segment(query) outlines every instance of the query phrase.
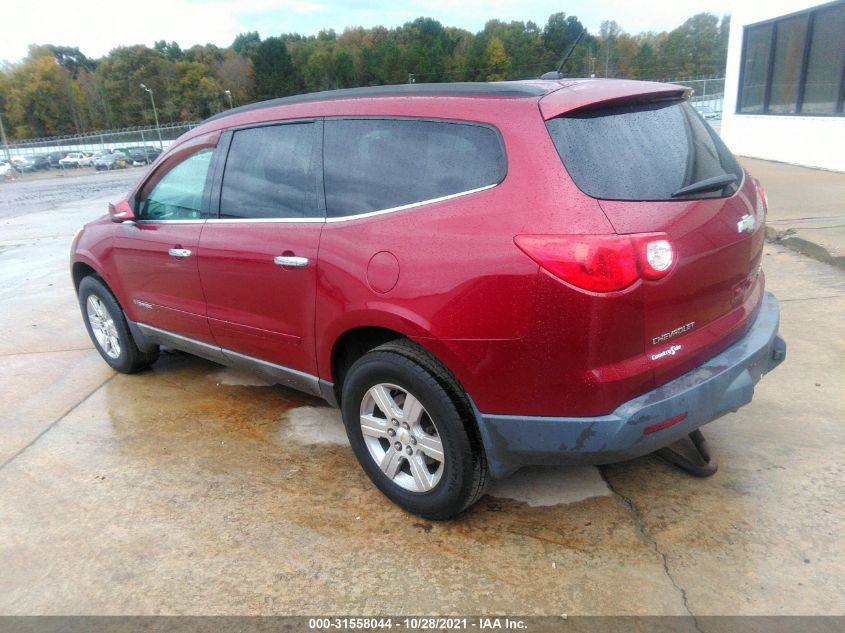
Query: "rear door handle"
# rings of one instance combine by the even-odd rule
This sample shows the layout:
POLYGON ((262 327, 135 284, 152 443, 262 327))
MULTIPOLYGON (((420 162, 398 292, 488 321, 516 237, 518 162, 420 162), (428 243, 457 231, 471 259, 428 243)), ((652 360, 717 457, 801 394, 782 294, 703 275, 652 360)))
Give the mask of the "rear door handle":
POLYGON ((170 256, 175 257, 181 259, 189 257, 192 253, 192 251, 188 249, 177 248, 173 248, 168 251, 170 256))
POLYGON ((308 265, 309 259, 305 257, 293 256, 276 256, 274 259, 274 264, 285 267, 304 267, 308 265))

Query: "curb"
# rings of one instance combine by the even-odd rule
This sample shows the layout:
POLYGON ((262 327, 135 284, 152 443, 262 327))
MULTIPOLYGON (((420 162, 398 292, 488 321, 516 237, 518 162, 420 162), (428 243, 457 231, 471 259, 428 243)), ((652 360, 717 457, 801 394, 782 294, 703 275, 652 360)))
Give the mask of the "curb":
POLYGON ((836 267, 845 270, 845 256, 834 256, 824 247, 795 235, 794 229, 787 229, 783 231, 779 231, 769 226, 766 226, 766 240, 771 243, 777 244, 816 260, 836 267))

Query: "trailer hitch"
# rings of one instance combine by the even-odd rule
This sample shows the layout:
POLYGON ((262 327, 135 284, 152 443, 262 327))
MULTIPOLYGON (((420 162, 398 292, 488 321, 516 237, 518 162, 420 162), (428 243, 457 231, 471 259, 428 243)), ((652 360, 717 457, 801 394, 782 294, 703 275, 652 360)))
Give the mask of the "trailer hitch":
POLYGON ((708 477, 714 474, 718 469, 718 463, 711 455, 706 441, 700 430, 696 429, 686 437, 667 447, 658 450, 654 453, 667 462, 696 477, 708 477))

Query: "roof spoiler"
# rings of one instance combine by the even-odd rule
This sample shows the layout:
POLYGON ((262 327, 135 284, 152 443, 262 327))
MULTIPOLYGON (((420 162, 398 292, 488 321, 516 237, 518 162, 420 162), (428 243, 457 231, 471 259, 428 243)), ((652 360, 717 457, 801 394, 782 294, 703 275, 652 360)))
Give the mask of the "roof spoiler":
POLYGON ((693 92, 691 88, 682 85, 653 82, 602 79, 602 80, 587 81, 568 86, 544 96, 540 101, 540 110, 545 120, 566 114, 627 105, 683 100, 689 99, 693 92))

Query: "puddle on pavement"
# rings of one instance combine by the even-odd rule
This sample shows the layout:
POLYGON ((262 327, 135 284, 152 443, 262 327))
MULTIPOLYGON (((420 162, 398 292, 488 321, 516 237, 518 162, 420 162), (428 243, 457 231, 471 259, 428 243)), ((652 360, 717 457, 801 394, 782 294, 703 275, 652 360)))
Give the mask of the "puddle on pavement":
POLYGON ((499 481, 494 481, 488 489, 488 495, 501 498, 506 498, 524 502, 533 507, 572 504, 592 497, 607 496, 612 494, 597 468, 590 466, 580 467, 534 467, 524 468, 506 479, 499 481))
POLYGON ((232 386, 244 386, 267 387, 274 385, 262 379, 255 374, 233 368, 225 367, 221 367, 218 371, 209 376, 219 385, 232 386))
MULTIPOLYGON (((206 477, 233 480, 236 486, 271 491, 279 506, 269 512, 280 520, 289 520, 291 509, 303 501, 308 510, 298 509, 299 518, 309 524, 313 506, 315 526, 323 520, 317 508, 326 503, 355 512, 355 508, 370 507, 373 502, 381 506, 381 495, 368 480, 352 455, 339 411, 310 396, 267 383, 258 377, 183 354, 167 353, 150 371, 134 376, 119 376, 104 389, 112 431, 119 437, 119 452, 142 463, 152 461, 178 470, 181 459, 191 463, 199 481, 206 477), (343 485, 338 487, 337 472, 344 472, 343 485)), ((526 506, 553 511, 612 495, 596 467, 540 467, 523 469, 505 480, 492 482, 484 501, 467 518, 482 515, 517 512, 526 506)), ((404 514, 396 509, 379 520, 402 523, 404 514)))
MULTIPOLYGON (((280 387, 222 384, 243 381, 219 366, 190 356, 167 354, 149 371, 132 376, 116 375, 39 443, 39 451, 53 451, 47 463, 60 464, 61 480, 51 490, 121 517, 123 534, 144 531, 149 540, 166 531, 173 547, 204 548, 214 556, 265 562, 270 551, 274 565, 283 567, 287 592, 305 577, 313 578, 315 564, 322 579, 378 573, 377 586, 397 575, 429 587, 429 579, 461 573, 461 586, 477 598, 477 607, 494 611, 502 598, 486 594, 492 584, 508 588, 509 599, 526 605, 546 582, 566 582, 566 572, 611 562, 615 565, 654 565, 652 550, 628 524, 628 511, 607 490, 594 468, 543 468, 527 470, 494 485, 478 503, 453 521, 435 522, 405 512, 387 500, 361 470, 347 444, 339 412, 314 399, 280 387), (396 543, 402 543, 406 556, 395 557, 396 543), (510 562, 503 571, 501 558, 510 562)), ((448 592, 437 596, 440 605, 448 603, 448 592)), ((335 586, 326 580, 326 592, 335 586)))
MULTIPOLYGON (((492 482, 487 494, 499 498, 505 498, 526 503, 532 507, 572 504, 592 497, 610 496, 611 492, 597 468, 588 467, 536 467, 524 468, 505 480, 492 482)), ((327 407, 296 407, 284 413, 278 433, 279 438, 304 446, 313 445, 328 445, 349 446, 339 409, 327 407)))
POLYGON ((348 446, 349 444, 339 410, 331 407, 312 407, 308 406, 293 408, 284 413, 278 433, 279 437, 303 446, 318 444, 322 444, 348 446))

